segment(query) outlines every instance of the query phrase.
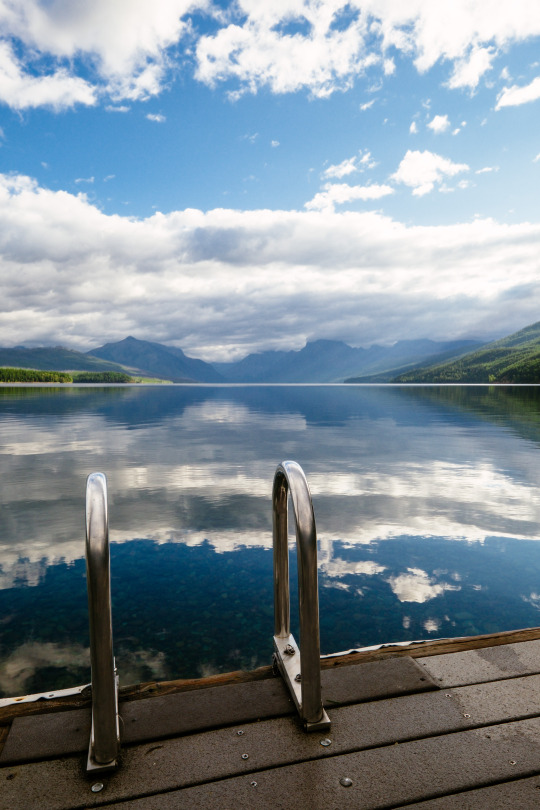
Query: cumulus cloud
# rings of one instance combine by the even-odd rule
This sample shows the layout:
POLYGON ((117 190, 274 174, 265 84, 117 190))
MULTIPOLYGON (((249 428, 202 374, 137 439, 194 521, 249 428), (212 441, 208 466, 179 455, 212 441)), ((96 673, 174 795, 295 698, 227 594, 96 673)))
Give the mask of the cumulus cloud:
POLYGON ((0 98, 14 108, 48 105, 60 109, 77 103, 94 104, 99 92, 104 89, 114 98, 145 98, 159 91, 168 63, 167 49, 176 44, 189 29, 185 16, 193 7, 204 9, 209 4, 203 0, 160 0, 155 3, 147 3, 142 0, 118 0, 113 3, 104 0, 66 5, 62 2, 43 3, 38 0, 24 0, 19 3, 4 2, 0 4, 0 22, 3 38, 0 55, 0 98), (51 58, 55 64, 49 74, 34 75, 34 66, 39 66, 44 56, 51 58), (89 69, 94 76, 92 84, 76 74, 81 69, 81 59, 86 73, 89 69), (20 64, 14 57, 8 38, 15 43, 23 54, 20 64))
POLYGON ((340 179, 359 170, 356 162, 358 157, 354 156, 351 158, 346 159, 339 164, 335 165, 330 165, 323 173, 323 177, 328 178, 338 178, 340 179))
POLYGON ((362 171, 373 168, 377 165, 368 149, 358 155, 345 159, 341 163, 329 166, 322 172, 322 177, 326 179, 340 179, 353 173, 362 171))
MULTIPOLYGON (((243 353, 265 349, 285 340, 284 346, 300 348, 308 336, 330 337, 365 346, 379 340, 383 323, 387 340, 427 336, 442 339, 492 333, 494 322, 502 335, 538 319, 540 224, 505 225, 488 219, 444 227, 409 227, 373 211, 333 213, 329 204, 323 210, 283 211, 184 210, 138 219, 104 214, 84 196, 49 190, 20 175, 0 176, 0 303, 3 345, 61 344, 90 349, 97 341, 119 340, 130 334, 182 346, 188 354, 213 359, 227 351, 243 353)), ((430 173, 403 174, 415 188, 438 181, 440 163, 430 173)), ((370 194, 382 193, 379 187, 367 187, 370 194)))
POLYGON ((447 114, 443 115, 436 115, 427 125, 435 134, 439 134, 444 132, 450 128, 450 122, 447 114))
POLYGON ((286 92, 306 87, 316 96, 324 96, 348 86, 369 68, 377 67, 382 77, 393 74, 395 62, 387 56, 391 47, 413 60, 418 71, 425 72, 439 62, 449 62, 452 71, 447 82, 449 87, 475 89, 499 52, 510 44, 540 33, 540 10, 527 0, 518 0, 510 5, 493 0, 482 2, 467 0, 418 0, 405 4, 400 0, 355 0, 351 2, 319 3, 312 0, 284 0, 278 4, 256 4, 247 0, 238 0, 236 18, 214 33, 202 36, 197 45, 197 78, 212 86, 229 79, 237 80, 240 92, 256 92, 259 87, 266 86, 276 92, 286 92))
POLYGON ((472 89, 476 88, 482 76, 491 69, 492 62, 496 54, 495 48, 487 48, 474 45, 465 57, 461 58, 456 61, 452 75, 447 83, 450 88, 467 88, 472 89))
POLYGON ((358 200, 375 200, 394 193, 394 189, 388 185, 373 184, 365 186, 351 186, 347 184, 334 184, 328 183, 323 186, 323 191, 316 194, 314 198, 305 205, 306 209, 311 210, 323 210, 332 209, 336 205, 358 200))
POLYGON ((432 191, 437 184, 442 184, 444 179, 469 170, 469 166, 465 164, 458 164, 440 155, 426 150, 422 152, 415 150, 408 150, 401 162, 396 172, 392 175, 392 179, 399 183, 402 183, 412 188, 414 196, 422 196, 432 191))
POLYGON ((10 44, 0 41, 0 101, 17 110, 46 106, 57 110, 77 104, 91 106, 95 104, 97 100, 96 91, 87 81, 71 75, 67 69, 59 68, 48 75, 33 75, 26 71, 20 61, 16 57, 10 44))
POLYGON ((0 2, 0 22, 3 38, 0 65, 0 99, 16 109, 45 105, 60 109, 78 104, 94 104, 102 93, 113 99, 144 99, 159 93, 178 64, 209 86, 232 81, 235 86, 228 91, 232 98, 265 87, 277 94, 305 89, 319 98, 350 87, 360 77, 366 76, 367 88, 378 86, 397 70, 393 50, 412 60, 418 72, 428 71, 438 62, 448 67, 448 87, 475 89, 498 55, 512 44, 540 34, 540 9, 528 0, 516 0, 511 4, 493 0, 415 0, 406 4, 399 0, 331 0, 283 0, 273 4, 241 0, 222 9, 205 0, 160 0, 151 4, 140 0, 94 0, 90 3, 45 2, 26 0, 16 3, 0 2), (200 24, 204 16, 212 25, 200 24))
POLYGON ((166 117, 164 115, 160 114, 152 114, 150 113, 146 115, 147 119, 153 122, 160 123, 162 123, 166 121, 166 117))
POLYGON ((540 97, 540 77, 536 77, 531 83, 525 86, 520 86, 514 85, 503 89, 498 98, 496 108, 499 109, 510 106, 519 106, 523 104, 538 100, 540 97))

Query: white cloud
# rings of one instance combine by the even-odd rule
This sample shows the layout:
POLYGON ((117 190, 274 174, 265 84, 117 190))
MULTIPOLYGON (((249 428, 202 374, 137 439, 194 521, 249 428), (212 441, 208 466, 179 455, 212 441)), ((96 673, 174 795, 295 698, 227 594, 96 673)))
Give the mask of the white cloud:
POLYGON ((540 99, 540 77, 536 77, 531 83, 525 86, 520 86, 514 85, 503 89, 498 98, 496 108, 497 110, 509 106, 517 106, 540 99))
POLYGON ((333 210, 335 205, 339 205, 358 200, 375 200, 394 193, 392 186, 373 184, 366 186, 351 186, 347 184, 334 184, 328 183, 323 186, 323 191, 317 193, 313 199, 305 204, 306 210, 333 210))
POLYGON ((159 91, 168 65, 167 49, 176 44, 189 29, 184 17, 192 7, 204 8, 209 4, 203 0, 193 3, 188 0, 160 0, 156 3, 148 3, 143 0, 94 0, 90 3, 41 2, 37 0, 22 0, 18 3, 6 2, 0 4, 0 24, 3 36, 18 43, 23 54, 18 65, 8 43, 3 42, 0 58, 0 98, 16 109, 45 105, 60 109, 77 103, 94 104, 99 92, 106 90, 114 98, 145 98, 159 91), (32 65, 39 64, 43 56, 51 57, 55 64, 49 75, 34 76, 30 69, 32 65), (76 59, 83 59, 94 78, 92 84, 76 75, 76 59))
POLYGON ((244 18, 241 25, 236 21, 212 34, 200 37, 196 49, 197 66, 195 75, 201 81, 211 86, 231 77, 241 85, 235 96, 242 92, 256 92, 259 87, 267 86, 275 93, 293 92, 307 87, 314 96, 325 97, 337 90, 350 87, 355 77, 363 73, 369 66, 383 62, 380 54, 366 52, 363 43, 368 31, 368 22, 365 15, 358 15, 344 31, 332 28, 335 13, 346 4, 286 1, 278 4, 254 3, 247 0, 238 3, 239 12, 244 18), (281 32, 280 25, 299 20, 306 22, 309 30, 306 34, 281 32))
POLYGON ((497 0, 438 0, 415 0, 406 4, 399 0, 359 0, 319 3, 314 0, 284 0, 270 5, 239 0, 237 17, 215 33, 201 37, 197 45, 197 78, 213 86, 222 81, 236 79, 239 87, 237 93, 254 92, 264 85, 276 92, 289 92, 305 87, 319 97, 348 87, 369 66, 377 66, 383 76, 393 73, 396 64, 387 55, 391 47, 413 59, 418 72, 426 72, 439 62, 449 62, 451 72, 447 83, 449 87, 475 89, 500 51, 511 44, 540 34, 540 12, 536 4, 523 0, 505 4, 497 0), (334 19, 346 8, 353 11, 349 27, 338 31, 333 25, 334 19), (288 33, 283 25, 303 21, 303 32, 288 33))
POLYGON ((413 61, 418 72, 426 72, 439 62, 448 67, 448 87, 475 89, 499 53, 511 45, 540 35, 540 9, 529 0, 515 0, 512 4, 494 0, 416 0, 404 4, 402 0, 281 0, 273 4, 240 0, 223 10, 205 0, 159 0, 153 4, 142 0, 95 0, 85 3, 33 0, 4 0, 0 5, 0 24, 4 39, 0 61, 0 99, 15 109, 47 105, 59 110, 77 104, 95 104, 101 95, 113 100, 150 98, 160 92, 179 64, 209 86, 232 80, 236 85, 228 92, 232 99, 265 86, 276 94, 306 89, 314 96, 323 97, 348 88, 369 70, 366 89, 377 87, 397 70, 392 50, 413 61), (199 22, 190 15, 211 16, 213 33, 200 33, 199 22), (38 72, 48 63, 48 73, 38 72))
POLYGON ((538 153, 533 160, 535 163, 540 161, 540 153, 538 153))
POLYGON ((450 126, 450 122, 447 114, 443 115, 436 115, 427 125, 435 134, 439 134, 445 132, 450 126))
POLYGON ((413 120, 410 125, 409 130, 410 134, 417 134, 418 132, 418 127, 416 121, 413 120))
POLYGON ((475 174, 481 174, 494 172, 498 171, 498 167, 493 167, 487 166, 482 168, 475 171, 475 174))
POLYGON ((147 119, 153 122, 162 123, 166 121, 166 117, 164 115, 160 114, 154 114, 148 113, 146 116, 147 119))
POLYGON ((15 56, 11 47, 8 43, 0 41, 0 100, 14 109, 19 110, 44 106, 59 110, 78 104, 93 106, 97 100, 96 92, 92 86, 84 80, 70 75, 66 69, 61 68, 49 75, 35 76, 25 71, 23 66, 15 56))
POLYGON ((276 140, 272 140, 271 142, 271 146, 272 148, 276 148, 280 146, 280 142, 276 140))
POLYGON ((364 103, 360 105, 360 109, 361 111, 365 111, 371 108, 375 103, 376 99, 372 99, 371 101, 367 102, 364 103))
POLYGON ((471 89, 476 88, 481 78, 487 71, 491 69, 491 64, 496 54, 495 49, 476 46, 472 47, 470 52, 464 57, 456 61, 453 73, 448 82, 448 86, 453 89, 467 87, 471 89))
POLYGON ((436 184, 441 184, 445 177, 453 176, 469 170, 469 166, 465 164, 458 164, 440 155, 427 151, 416 151, 408 150, 401 162, 396 172, 392 175, 392 179, 399 183, 402 183, 412 188, 414 196, 422 196, 432 191, 436 184))
POLYGON ((358 168, 356 164, 357 158, 355 155, 354 157, 346 159, 339 164, 335 165, 331 165, 324 171, 322 176, 326 178, 336 178, 340 179, 350 174, 357 172, 358 168))
MULTIPOLYGON (((181 345, 188 354, 210 359, 226 347, 244 353, 270 347, 278 332, 288 346, 302 347, 308 335, 326 335, 359 346, 378 341, 382 322, 389 342, 405 336, 441 339, 492 333, 494 322, 502 335, 538 319, 540 225, 526 224, 511 226, 487 219, 444 227, 409 227, 375 212, 332 213, 332 205, 353 198, 375 198, 391 190, 380 186, 329 188, 324 210, 284 211, 183 210, 139 219, 105 214, 81 195, 47 190, 26 177, 0 175, 0 299, 3 345, 61 344, 90 349, 97 341, 119 340, 129 335, 181 345)), ((410 184, 436 182, 442 167, 437 159, 430 173, 409 178, 410 184)))
POLYGON ((358 155, 344 160, 339 164, 331 165, 322 172, 322 177, 328 179, 334 178, 339 179, 356 172, 362 172, 368 169, 372 169, 378 164, 373 158, 369 150, 365 150, 364 152, 360 151, 358 155))

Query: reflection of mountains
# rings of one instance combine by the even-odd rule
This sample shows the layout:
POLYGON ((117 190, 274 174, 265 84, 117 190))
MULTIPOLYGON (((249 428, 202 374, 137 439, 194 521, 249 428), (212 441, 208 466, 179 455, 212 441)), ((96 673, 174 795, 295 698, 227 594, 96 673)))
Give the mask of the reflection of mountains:
POLYGON ((444 408, 448 419, 450 410, 462 420, 465 415, 478 420, 487 421, 504 428, 510 429, 519 437, 540 444, 540 386, 489 386, 485 385, 475 386, 449 385, 443 386, 401 388, 402 395, 414 400, 415 404, 422 403, 433 408, 444 408))
POLYGON ((256 386, 248 387, 208 386, 166 386, 135 387, 0 388, 0 403, 4 412, 12 412, 20 418, 48 415, 63 416, 76 412, 97 413, 113 423, 129 427, 147 426, 156 423, 162 423, 169 418, 182 416, 185 410, 209 402, 229 402, 240 405, 256 413, 275 415, 300 415, 311 425, 341 426, 352 419, 390 420, 399 425, 424 425, 439 416, 428 405, 437 406, 437 400, 423 395, 424 389, 405 389, 396 387, 319 386, 256 386), (406 407, 398 407, 406 392, 406 407))

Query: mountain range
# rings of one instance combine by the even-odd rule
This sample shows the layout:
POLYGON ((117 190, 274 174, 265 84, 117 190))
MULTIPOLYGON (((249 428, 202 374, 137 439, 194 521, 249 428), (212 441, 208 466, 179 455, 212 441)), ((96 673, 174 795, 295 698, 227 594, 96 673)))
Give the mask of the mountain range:
POLYGON ((249 355, 238 362, 209 364, 199 359, 188 357, 181 349, 154 342, 139 340, 131 336, 114 343, 109 343, 85 353, 81 353, 59 347, 33 349, 22 347, 0 349, 0 366, 65 371, 87 370, 98 371, 120 371, 177 382, 231 383, 319 383, 340 382, 352 375, 371 375, 370 379, 383 381, 423 363, 435 364, 449 358, 456 358, 482 344, 472 341, 437 342, 429 340, 402 340, 390 346, 374 345, 368 348, 354 348, 341 341, 321 340, 309 342, 299 351, 268 351, 249 355))

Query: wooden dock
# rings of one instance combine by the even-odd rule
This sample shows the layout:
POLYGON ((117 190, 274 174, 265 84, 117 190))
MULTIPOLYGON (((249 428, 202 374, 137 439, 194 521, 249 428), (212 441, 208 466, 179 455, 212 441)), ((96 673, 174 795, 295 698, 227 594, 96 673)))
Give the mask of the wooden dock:
POLYGON ((271 667, 207 679, 142 685, 121 690, 122 760, 120 768, 111 774, 88 776, 85 769, 90 727, 89 695, 14 705, 0 709, 0 807, 4 810, 53 810, 96 807, 130 810, 279 810, 320 810, 406 807, 427 810, 527 809, 540 807, 540 629, 355 653, 322 661, 323 700, 333 726, 327 735, 305 733, 296 718, 290 698, 280 678, 272 676, 271 667))

